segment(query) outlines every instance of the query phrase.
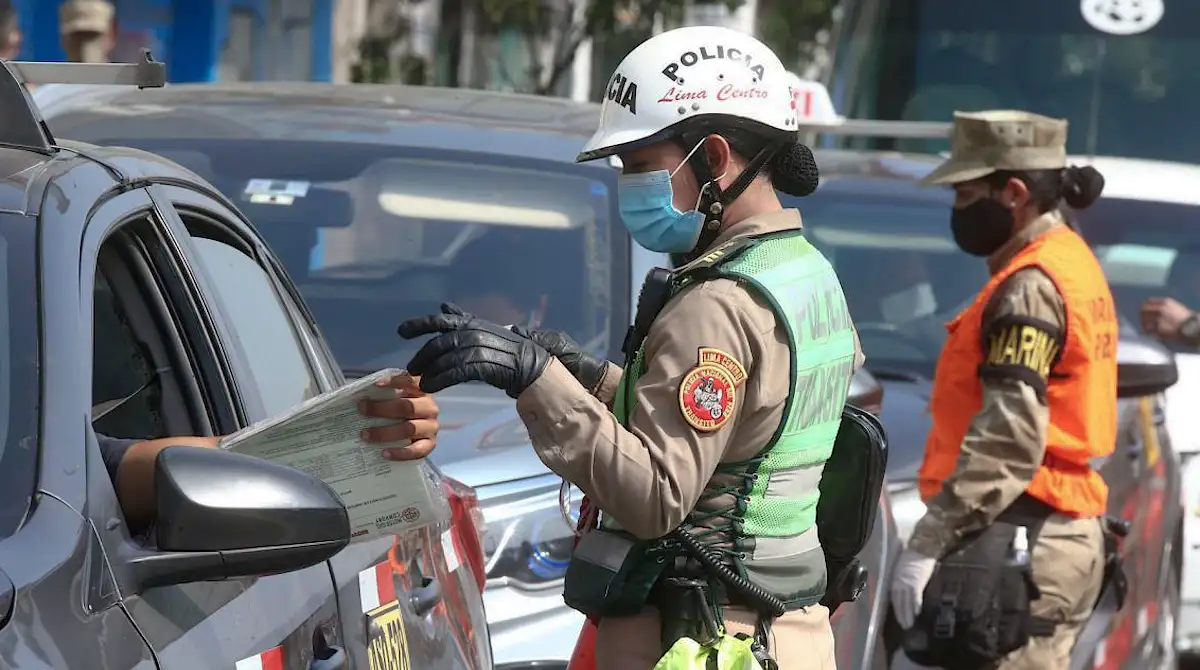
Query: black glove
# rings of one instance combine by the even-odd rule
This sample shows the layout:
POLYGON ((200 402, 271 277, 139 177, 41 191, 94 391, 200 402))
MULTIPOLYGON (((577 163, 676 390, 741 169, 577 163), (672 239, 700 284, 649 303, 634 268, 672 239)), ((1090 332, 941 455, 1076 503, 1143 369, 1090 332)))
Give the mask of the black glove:
POLYGON ((542 330, 531 330, 516 325, 510 329, 517 334, 528 338, 557 358, 580 383, 591 392, 595 393, 605 375, 607 363, 588 354, 568 335, 562 331, 542 330))
POLYGON ((405 339, 441 333, 424 344, 408 363, 407 371, 421 377, 420 388, 430 394, 467 381, 481 381, 503 390, 514 400, 543 373, 551 358, 548 352, 533 341, 501 326, 470 315, 451 304, 444 303, 440 314, 410 319, 399 325, 398 334, 405 339))

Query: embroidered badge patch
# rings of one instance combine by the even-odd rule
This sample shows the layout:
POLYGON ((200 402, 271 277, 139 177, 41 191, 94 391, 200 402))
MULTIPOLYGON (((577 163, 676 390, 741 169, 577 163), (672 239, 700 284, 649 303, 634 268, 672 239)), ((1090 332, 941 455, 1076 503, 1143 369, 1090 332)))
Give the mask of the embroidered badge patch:
POLYGON ((716 431, 728 421, 736 409, 737 389, 745 380, 747 376, 745 369, 732 355, 715 348, 699 348, 698 365, 685 375, 680 385, 679 398, 680 409, 686 421, 695 429, 702 432, 716 431))

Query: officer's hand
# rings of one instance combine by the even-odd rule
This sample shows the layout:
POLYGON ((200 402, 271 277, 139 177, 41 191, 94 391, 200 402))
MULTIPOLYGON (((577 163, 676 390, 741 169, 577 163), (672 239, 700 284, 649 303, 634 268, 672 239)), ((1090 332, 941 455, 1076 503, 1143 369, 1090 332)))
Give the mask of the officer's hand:
POLYGON ((1172 298, 1150 298, 1143 303, 1140 310, 1140 314, 1143 330, 1149 334, 1165 339, 1174 339, 1179 337, 1181 326, 1193 313, 1185 306, 1172 298))
POLYGON ((550 330, 532 330, 512 325, 511 330, 519 335, 529 338, 558 359, 575 378, 594 395, 605 375, 608 362, 596 358, 586 353, 570 336, 563 332, 550 330))
POLYGON ((360 413, 369 417, 395 420, 395 423, 369 428, 363 431, 363 440, 380 445, 408 440, 409 444, 404 447, 386 447, 382 449, 383 457, 390 460, 413 460, 427 457, 435 447, 439 425, 438 421, 439 409, 434 397, 419 389, 419 378, 406 374, 401 374, 375 384, 380 387, 394 389, 393 397, 384 399, 363 401, 359 407, 360 413))
POLYGON ((532 340, 501 326, 472 316, 449 304, 442 304, 442 313, 408 320, 399 326, 398 332, 405 340, 441 332, 424 344, 407 365, 408 372, 421 377, 420 390, 431 393, 468 381, 482 381, 501 389, 515 399, 541 375, 551 358, 550 354, 532 340))
POLYGON ((902 628, 907 629, 912 627, 921 608, 925 589, 932 576, 937 564, 937 559, 927 557, 909 549, 905 549, 898 560, 891 588, 891 599, 896 618, 902 628))

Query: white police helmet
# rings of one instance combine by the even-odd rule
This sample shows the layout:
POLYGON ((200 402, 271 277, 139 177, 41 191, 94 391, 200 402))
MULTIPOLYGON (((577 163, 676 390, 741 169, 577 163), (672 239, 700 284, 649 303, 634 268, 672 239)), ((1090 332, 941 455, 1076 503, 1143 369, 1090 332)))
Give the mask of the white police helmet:
POLYGON ((687 133, 728 128, 742 128, 766 139, 791 144, 798 139, 795 105, 792 92, 794 77, 785 69, 776 55, 756 38, 728 28, 712 26, 693 26, 667 31, 645 41, 624 58, 610 79, 602 107, 598 130, 586 144, 576 161, 587 161, 646 146, 687 133))

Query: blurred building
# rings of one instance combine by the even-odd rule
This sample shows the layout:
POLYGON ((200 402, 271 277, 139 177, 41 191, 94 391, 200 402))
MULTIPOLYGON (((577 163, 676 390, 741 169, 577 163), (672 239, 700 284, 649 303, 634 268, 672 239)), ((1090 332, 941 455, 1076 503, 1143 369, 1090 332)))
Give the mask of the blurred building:
MULTIPOLYGON (((364 40, 386 51, 375 56, 376 79, 526 92, 541 92, 582 100, 598 100, 614 67, 629 50, 653 31, 665 28, 661 17, 655 17, 652 30, 642 16, 618 17, 617 33, 596 40, 576 40, 568 26, 581 23, 586 0, 543 0, 545 19, 536 30, 527 25, 492 24, 479 10, 480 0, 111 0, 116 8, 118 36, 113 60, 136 60, 141 48, 149 48, 157 59, 167 62, 170 82, 296 80, 347 82, 361 71, 364 40), (639 30, 622 30, 640 20, 639 30)), ((58 5, 64 0, 15 0, 25 36, 22 58, 34 60, 62 60, 63 54, 58 32, 58 5)), ((673 23, 725 25, 745 31, 753 31, 757 0, 746 0, 732 13, 721 0, 692 2, 673 23)))
POLYGON ((600 100, 607 81, 619 61, 638 43, 655 32, 676 25, 722 25, 746 32, 754 32, 758 0, 744 0, 739 8, 731 12, 723 0, 693 0, 672 23, 655 16, 652 22, 636 15, 636 10, 625 10, 617 17, 615 33, 592 39, 576 40, 569 27, 582 25, 587 0, 544 0, 537 32, 526 25, 492 24, 478 11, 479 2, 471 0, 372 0, 372 30, 390 30, 400 26, 407 39, 396 40, 394 59, 415 58, 426 60, 428 74, 423 83, 551 94, 581 100, 600 100))
MULTIPOLYGON (((367 0, 113 0, 117 19, 117 46, 111 58, 120 62, 137 58, 141 48, 149 48, 157 59, 167 62, 169 81, 254 80, 330 80, 334 78, 334 37, 335 7, 350 8, 367 0)), ((25 37, 22 58, 33 60, 60 60, 64 57, 58 33, 58 8, 62 0, 15 0, 25 37)))

